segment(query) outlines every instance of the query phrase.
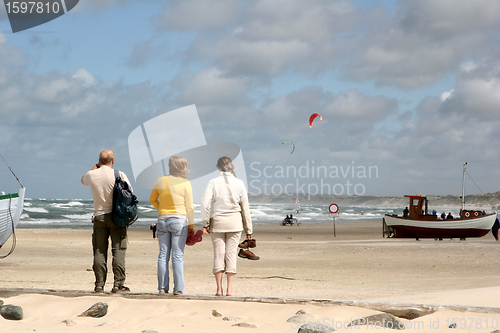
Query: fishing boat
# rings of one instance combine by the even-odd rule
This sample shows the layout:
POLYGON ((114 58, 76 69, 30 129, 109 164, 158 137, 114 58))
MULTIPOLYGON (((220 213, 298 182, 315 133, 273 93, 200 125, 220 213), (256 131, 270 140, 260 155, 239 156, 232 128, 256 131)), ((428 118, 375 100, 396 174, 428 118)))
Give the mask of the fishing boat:
POLYGON ((496 212, 487 213, 484 211, 465 209, 465 170, 467 163, 464 163, 463 169, 462 206, 460 210, 459 217, 454 218, 450 215, 443 218, 428 212, 428 197, 419 195, 405 195, 409 200, 409 207, 405 210, 402 217, 395 214, 385 214, 383 221, 384 234, 390 237, 403 238, 457 238, 464 239, 468 237, 481 237, 486 235, 491 229, 495 221, 497 214, 496 212))
POLYGON ((0 249, 13 233, 22 213, 24 200, 25 188, 21 187, 17 193, 8 194, 0 195, 0 249))
MULTIPOLYGON (((24 204, 25 188, 21 183, 10 167, 8 167, 18 181, 21 187, 17 193, 4 194, 3 191, 0 195, 0 249, 12 235, 12 243, 11 248, 8 253, 4 255, 0 255, 0 259, 6 258, 9 255, 14 251, 16 243, 15 229, 22 214, 24 204)), ((5 164, 6 162, 4 158, 5 164)))

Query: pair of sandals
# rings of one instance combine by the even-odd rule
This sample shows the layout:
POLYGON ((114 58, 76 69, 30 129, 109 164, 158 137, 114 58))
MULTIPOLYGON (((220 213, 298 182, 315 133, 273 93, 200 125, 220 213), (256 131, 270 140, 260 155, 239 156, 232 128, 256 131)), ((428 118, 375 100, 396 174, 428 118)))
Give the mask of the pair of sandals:
MULTIPOLYGON (((129 292, 130 290, 131 289, 127 287, 122 285, 123 286, 116 286, 112 288, 111 292, 114 293, 125 292, 129 292)), ((102 293, 104 292, 104 288, 101 286, 96 286, 94 290, 94 291, 98 293, 102 293)))
POLYGON ((186 245, 192 246, 196 244, 197 242, 201 242, 202 240, 203 231, 202 230, 198 230, 196 233, 191 236, 188 235, 186 242, 186 245))

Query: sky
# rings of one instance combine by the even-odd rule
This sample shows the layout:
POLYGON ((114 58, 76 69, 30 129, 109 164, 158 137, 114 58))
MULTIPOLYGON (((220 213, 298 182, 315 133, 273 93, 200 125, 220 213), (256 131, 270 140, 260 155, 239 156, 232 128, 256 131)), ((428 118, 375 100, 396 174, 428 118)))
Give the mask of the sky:
MULTIPOLYGON (((466 194, 490 193, 500 190, 499 146, 500 140, 500 2, 494 0, 434 1, 286 0, 190 0, 176 1, 81 0, 73 10, 51 22, 13 34, 4 6, 0 10, 0 152, 26 188, 28 198, 91 198, 90 189, 80 183, 80 177, 96 163, 100 150, 111 149, 116 152, 115 167, 128 175, 140 200, 148 200, 150 191, 135 184, 128 147, 128 135, 151 118, 195 103, 207 142, 230 142, 239 145, 244 159, 249 192, 253 194, 305 194, 398 196, 408 194, 461 195, 463 163, 467 162, 466 194), (307 120, 313 112, 321 115, 310 128, 307 120), (292 140, 296 150, 290 155, 291 145, 284 140, 292 140)), ((0 191, 15 192, 19 186, 6 165, 0 160, 0 191)))

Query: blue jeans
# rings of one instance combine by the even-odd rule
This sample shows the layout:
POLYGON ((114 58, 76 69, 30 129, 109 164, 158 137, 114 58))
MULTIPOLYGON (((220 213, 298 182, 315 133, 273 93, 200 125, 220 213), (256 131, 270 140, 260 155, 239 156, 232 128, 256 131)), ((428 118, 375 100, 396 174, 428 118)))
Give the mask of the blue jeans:
POLYGON ((172 262, 174 285, 173 291, 177 291, 184 292, 183 261, 183 255, 188 232, 188 228, 185 222, 187 220, 176 217, 160 216, 157 223, 157 230, 159 245, 158 268, 157 272, 158 278, 158 290, 163 290, 168 293, 169 287, 169 265, 170 253, 172 257, 172 262))

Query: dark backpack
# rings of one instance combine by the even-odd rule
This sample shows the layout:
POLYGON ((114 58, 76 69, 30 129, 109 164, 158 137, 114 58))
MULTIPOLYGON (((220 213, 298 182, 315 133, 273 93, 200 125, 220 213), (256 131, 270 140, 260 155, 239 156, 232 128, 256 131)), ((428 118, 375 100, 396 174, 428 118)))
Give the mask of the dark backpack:
POLYGON ((137 204, 138 202, 137 198, 131 191, 127 182, 121 179, 120 175, 118 170, 114 170, 115 180, 115 184, 113 190, 113 195, 112 218, 117 225, 121 227, 128 227, 137 220, 138 216, 137 204))

